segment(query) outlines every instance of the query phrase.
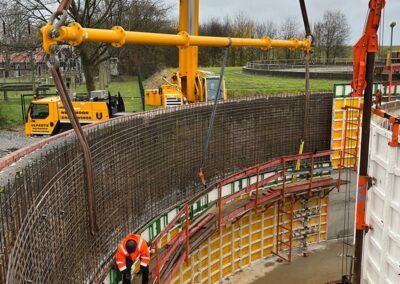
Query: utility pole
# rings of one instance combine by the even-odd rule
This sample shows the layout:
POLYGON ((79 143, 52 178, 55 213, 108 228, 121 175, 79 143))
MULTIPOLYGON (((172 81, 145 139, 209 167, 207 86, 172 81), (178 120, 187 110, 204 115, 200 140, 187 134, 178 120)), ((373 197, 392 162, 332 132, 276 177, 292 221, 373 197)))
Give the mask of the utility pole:
POLYGON ((392 22, 390 25, 391 31, 390 51, 389 52, 389 67, 390 71, 389 76, 389 88, 388 99, 389 103, 391 101, 392 87, 392 75, 393 71, 392 62, 392 55, 393 37, 393 30, 396 25, 396 22, 392 22))

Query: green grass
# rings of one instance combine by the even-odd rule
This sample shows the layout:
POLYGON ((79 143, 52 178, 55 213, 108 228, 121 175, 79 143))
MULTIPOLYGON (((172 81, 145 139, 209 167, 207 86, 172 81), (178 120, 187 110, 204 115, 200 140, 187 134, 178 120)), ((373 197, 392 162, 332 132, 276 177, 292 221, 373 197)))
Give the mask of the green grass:
MULTIPOLYGON (((286 78, 257 75, 247 75, 241 73, 241 67, 226 67, 225 72, 226 85, 228 92, 228 97, 248 96, 268 94, 289 93, 297 93, 304 92, 304 79, 286 78)), ((137 78, 132 76, 124 76, 120 82, 111 82, 108 88, 112 95, 116 95, 118 90, 124 99, 126 111, 131 112, 141 110, 141 102, 139 96, 139 90, 137 78)), ((8 92, 9 101, 4 101, 1 92, 0 97, 0 128, 7 128, 19 126, 23 124, 22 119, 20 95, 30 92, 8 92)), ((330 80, 316 80, 310 79, 310 88, 312 92, 328 91, 332 91, 334 83, 338 81, 330 80)), ((72 86, 72 92, 86 92, 85 85, 72 86)), ((221 68, 206 68, 204 69, 219 74, 221 68)), ((26 106, 28 107, 31 98, 26 98, 26 106)), ((54 93, 54 89, 49 92, 54 93)))
MULTIPOLYGON (((304 79, 298 78, 286 78, 269 76, 259 75, 249 75, 241 73, 241 67, 229 67, 225 69, 225 75, 226 87, 228 91, 228 97, 249 96, 270 94, 295 93, 304 92, 305 88, 305 83, 304 79)), ((331 92, 333 89, 333 84, 339 82, 334 80, 312 79, 310 81, 310 88, 311 92, 317 92, 326 91, 331 92)), ((206 70, 219 74, 221 68, 206 68, 206 70)))

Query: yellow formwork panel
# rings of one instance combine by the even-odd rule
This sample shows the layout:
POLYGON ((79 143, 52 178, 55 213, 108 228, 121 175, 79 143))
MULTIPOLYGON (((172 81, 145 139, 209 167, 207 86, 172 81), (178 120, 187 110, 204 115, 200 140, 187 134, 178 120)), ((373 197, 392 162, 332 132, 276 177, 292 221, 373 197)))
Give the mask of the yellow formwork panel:
POLYGON ((220 276, 219 274, 214 274, 211 278, 211 283, 214 283, 219 282, 220 276))
POLYGON ((184 282, 189 282, 191 281, 191 277, 192 275, 191 271, 189 271, 185 272, 182 276, 183 283, 184 282))
POLYGON ((261 251, 259 251, 257 252, 252 254, 251 257, 251 262, 254 262, 262 258, 262 254, 261 251))
POLYGON ((260 221, 262 218, 262 214, 261 212, 258 212, 254 213, 252 216, 251 214, 251 219, 253 223, 257 221, 260 221))
POLYGON ((249 246, 245 246, 244 248, 243 246, 241 252, 243 256, 247 256, 249 253, 249 246))
POLYGON ((223 277, 226 277, 232 274, 233 273, 232 268, 231 266, 227 266, 229 267, 225 267, 223 270, 223 277))
MULTIPOLYGON (((334 98, 333 109, 332 134, 331 148, 336 151, 332 155, 332 167, 337 168, 340 163, 340 151, 343 145, 343 140, 345 128, 345 112, 343 109, 344 106, 348 106, 359 107, 363 100, 362 98, 340 97, 340 98, 334 98)), ((354 164, 354 159, 350 155, 346 156, 344 161, 345 165, 350 165, 354 164)), ((356 116, 356 112, 352 110, 348 110, 350 118, 355 122, 356 116)), ((353 128, 347 136, 352 138, 356 138, 357 130, 353 128)), ((355 144, 354 146, 349 148, 355 148, 355 144)))
MULTIPOLYGON (((242 235, 248 235, 249 233, 249 227, 248 225, 244 226, 243 226, 241 231, 242 235)), ((245 223, 248 224, 249 220, 248 219, 245 221, 244 219, 243 222, 247 222, 245 223)))
MULTIPOLYGON (((275 220, 273 218, 269 218, 265 220, 264 221, 264 227, 269 227, 274 225, 275 220)), ((275 212, 272 212, 272 216, 274 213, 275 212)))
POLYGON ((229 253, 231 253, 231 250, 232 246, 231 245, 227 245, 223 247, 222 251, 224 256, 229 253))
POLYGON ((211 254, 210 258, 212 262, 216 260, 220 259, 220 251, 218 250, 214 251, 213 249, 211 252, 211 254))
POLYGON ((273 248, 271 247, 269 248, 265 248, 263 251, 263 257, 270 256, 272 254, 273 250, 273 248))
POLYGON ((262 244, 261 240, 258 240, 258 241, 251 244, 251 250, 252 252, 256 251, 260 251, 261 249, 261 244, 262 244))
POLYGON ((232 256, 230 253, 228 256, 223 257, 222 264, 224 266, 228 264, 230 264, 231 266, 232 256))
POLYGON ((248 254, 246 257, 242 259, 242 265, 245 266, 249 265, 250 264, 250 260, 248 256, 248 254))
MULTIPOLYGON (((263 212, 256 212, 252 211, 248 213, 236 222, 221 227, 221 232, 216 232, 196 250, 192 253, 191 260, 186 265, 182 265, 179 272, 173 277, 172 283, 205 283, 215 283, 250 264, 263 258, 271 255, 274 250, 275 243, 276 217, 277 206, 276 205, 263 212), (191 273, 195 273, 196 277, 192 277, 191 273)), ((319 198, 315 197, 309 199, 308 206, 311 208, 318 207, 316 211, 320 215, 310 216, 308 226, 317 226, 320 230, 307 238, 307 242, 311 244, 321 241, 326 240, 326 235, 327 207, 328 197, 319 198)), ((301 224, 300 220, 294 220, 293 224, 293 228, 301 229, 301 224)), ((299 239, 293 241, 293 247, 302 245, 299 239)), ((287 231, 283 232, 284 239, 288 240, 289 236, 287 231)), ((300 210, 302 205, 295 204, 296 210, 300 210)), ((290 209, 289 205, 284 208, 290 209)))
POLYGON ((232 237, 231 235, 224 235, 223 238, 222 243, 223 241, 223 245, 224 244, 229 242, 230 244, 232 237))
POLYGON ((226 235, 231 233, 231 232, 230 228, 226 227, 222 227, 220 228, 222 235, 226 235))
POLYGON ((257 221, 252 220, 253 224, 251 225, 251 229, 253 232, 256 231, 261 230, 262 224, 261 220, 257 220, 257 221))
POLYGON ((257 242, 261 240, 261 232, 255 232, 257 233, 253 233, 251 236, 251 243, 257 242))
POLYGON ((263 237, 265 238, 261 241, 263 241, 263 246, 265 247, 269 247, 267 246, 273 245, 274 237, 270 235, 266 236, 268 237, 263 237))

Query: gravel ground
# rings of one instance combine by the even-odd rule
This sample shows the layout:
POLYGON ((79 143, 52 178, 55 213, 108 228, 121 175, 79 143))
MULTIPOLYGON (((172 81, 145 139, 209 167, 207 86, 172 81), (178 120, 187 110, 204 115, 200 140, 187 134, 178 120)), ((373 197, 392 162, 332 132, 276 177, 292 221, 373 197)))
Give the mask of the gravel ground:
POLYGON ((33 138, 27 137, 25 136, 23 128, 16 128, 18 129, 14 129, 0 130, 0 158, 12 152, 27 146, 43 139, 42 137, 37 137, 33 138))

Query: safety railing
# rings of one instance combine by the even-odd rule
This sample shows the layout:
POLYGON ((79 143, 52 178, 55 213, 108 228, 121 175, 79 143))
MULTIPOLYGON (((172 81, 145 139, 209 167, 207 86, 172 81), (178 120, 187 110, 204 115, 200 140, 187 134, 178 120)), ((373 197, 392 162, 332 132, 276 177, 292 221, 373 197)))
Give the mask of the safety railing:
MULTIPOLYGON (((265 70, 270 70, 286 68, 304 68, 304 59, 280 59, 276 60, 260 60, 247 62, 246 68, 252 69, 265 70)), ((352 66, 354 61, 350 58, 338 58, 328 62, 326 59, 321 59, 315 58, 309 63, 314 67, 323 67, 335 65, 336 66, 352 66)))
POLYGON ((275 160, 248 168, 238 173, 218 181, 203 192, 197 195, 183 205, 178 213, 153 241, 151 246, 155 251, 155 264, 151 274, 156 283, 169 283, 172 277, 183 263, 189 259, 190 249, 190 239, 202 228, 210 224, 215 225, 215 229, 219 230, 223 224, 236 219, 253 209, 270 201, 284 202, 289 195, 302 192, 311 196, 313 189, 329 186, 333 188, 337 187, 337 182, 330 179, 315 180, 318 173, 315 168, 325 158, 329 160, 333 150, 309 153, 299 155, 285 156, 275 160), (195 217, 190 218, 189 213, 191 206, 204 196, 217 188, 218 196, 214 206, 195 217), (251 197, 247 203, 236 208, 224 215, 222 211, 224 206, 245 196, 251 197), (250 183, 238 191, 232 193, 224 190, 225 186, 246 178, 250 179, 250 183), (181 231, 169 241, 161 248, 161 240, 166 237, 171 230, 181 225, 181 231), (297 172, 294 170, 296 161, 303 161, 301 170, 297 172), (259 195, 260 191, 271 187, 275 189, 265 194, 259 195), (292 182, 292 175, 297 175, 297 182, 292 182), (175 254, 180 250, 180 255, 175 254))

